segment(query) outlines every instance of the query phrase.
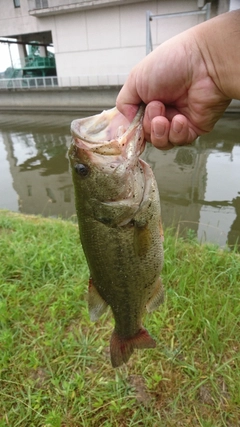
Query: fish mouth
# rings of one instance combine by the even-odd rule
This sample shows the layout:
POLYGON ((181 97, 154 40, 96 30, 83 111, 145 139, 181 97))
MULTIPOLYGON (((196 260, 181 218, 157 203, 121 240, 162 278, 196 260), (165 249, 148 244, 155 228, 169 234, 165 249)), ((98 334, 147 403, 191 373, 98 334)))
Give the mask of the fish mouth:
POLYGON ((74 141, 74 143, 78 148, 88 150, 103 155, 119 155, 128 149, 133 137, 134 132, 136 131, 138 143, 136 142, 135 150, 137 155, 140 155, 143 151, 145 147, 145 141, 143 137, 142 122, 145 106, 142 104, 139 108, 131 124, 126 117, 115 107, 109 110, 106 110, 97 115, 81 119, 74 120, 71 124, 71 131, 74 141))

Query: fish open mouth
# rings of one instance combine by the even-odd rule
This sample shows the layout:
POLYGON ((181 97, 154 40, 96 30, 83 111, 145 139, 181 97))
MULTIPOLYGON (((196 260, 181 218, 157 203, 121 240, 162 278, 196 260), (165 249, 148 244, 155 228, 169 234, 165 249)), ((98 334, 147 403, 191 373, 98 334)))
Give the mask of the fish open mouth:
MULTIPOLYGON (((116 107, 109 110, 104 111, 100 114, 81 119, 74 120, 71 125, 71 132, 74 139, 74 142, 77 147, 104 155, 118 155, 122 153, 123 149, 128 143, 133 132, 140 126, 142 130, 142 120, 145 106, 141 105, 135 117, 131 123, 127 119, 124 115, 120 113, 116 107)), ((145 143, 144 139, 140 148, 140 152, 144 151, 145 143)))

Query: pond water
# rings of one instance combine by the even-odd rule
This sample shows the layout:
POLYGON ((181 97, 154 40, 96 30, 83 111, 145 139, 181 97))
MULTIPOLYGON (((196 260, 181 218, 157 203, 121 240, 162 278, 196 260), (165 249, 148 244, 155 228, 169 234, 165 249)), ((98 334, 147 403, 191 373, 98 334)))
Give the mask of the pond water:
MULTIPOLYGON (((224 116, 217 124, 211 133, 201 137, 191 146, 175 148, 169 151, 160 151, 148 144, 143 156, 153 169, 157 180, 161 198, 162 214, 165 226, 177 226, 181 233, 185 230, 193 230, 188 233, 197 235, 199 240, 212 242, 224 247, 227 243, 230 247, 235 245, 240 235, 240 114, 232 113, 224 116)), ((1 172, 0 195, 0 207, 28 214, 40 214, 44 216, 60 216, 64 218, 68 218, 75 215, 74 194, 68 162, 66 155, 71 139, 69 128, 72 120, 84 116, 76 113, 56 114, 7 114, 0 114, 0 162, 1 172)))

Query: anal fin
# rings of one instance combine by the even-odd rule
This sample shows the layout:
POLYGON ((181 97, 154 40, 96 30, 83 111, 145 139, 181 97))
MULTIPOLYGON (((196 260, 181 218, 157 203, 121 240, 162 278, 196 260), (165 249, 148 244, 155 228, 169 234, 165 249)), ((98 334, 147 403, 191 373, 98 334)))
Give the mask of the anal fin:
POLYGON ((103 299, 98 292, 96 288, 93 283, 92 279, 90 277, 89 281, 88 296, 88 307, 91 321, 96 321, 106 310, 108 305, 103 299))
POLYGON ((146 305, 146 308, 148 312, 151 312, 158 308, 158 306, 164 302, 164 288, 160 277, 159 276, 155 283, 155 288, 154 288, 152 296, 151 296, 146 305))
POLYGON ((111 361, 113 367, 115 368, 120 366, 128 361, 130 357, 134 350, 134 349, 155 348, 156 344, 155 340, 151 337, 146 329, 141 328, 138 333, 133 336, 134 337, 124 338, 119 336, 116 331, 113 331, 110 343, 110 347, 111 361))

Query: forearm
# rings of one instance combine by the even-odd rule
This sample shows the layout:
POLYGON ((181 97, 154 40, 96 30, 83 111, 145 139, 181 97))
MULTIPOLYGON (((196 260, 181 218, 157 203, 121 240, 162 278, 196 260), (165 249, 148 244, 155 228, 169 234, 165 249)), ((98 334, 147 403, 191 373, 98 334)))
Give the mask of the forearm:
POLYGON ((216 85, 223 94, 229 98, 234 99, 240 99, 240 9, 223 14, 202 24, 192 28, 192 33, 201 52, 210 76, 216 85))

